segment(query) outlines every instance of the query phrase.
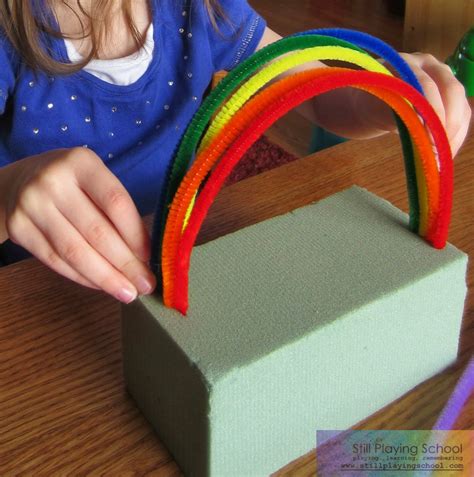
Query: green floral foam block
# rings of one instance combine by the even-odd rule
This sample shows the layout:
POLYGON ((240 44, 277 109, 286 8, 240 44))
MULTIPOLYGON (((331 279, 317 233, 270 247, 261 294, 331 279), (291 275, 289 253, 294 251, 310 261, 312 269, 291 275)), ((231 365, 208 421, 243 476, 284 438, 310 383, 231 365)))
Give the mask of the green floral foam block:
POLYGON ((190 271, 190 306, 187 318, 163 305, 160 296, 143 297, 122 308, 124 374, 128 390, 186 476, 266 476, 315 447, 317 429, 347 429, 451 364, 456 359, 466 290, 467 255, 449 244, 442 250, 436 249, 408 229, 408 215, 362 188, 353 187, 318 202, 246 228, 195 248, 190 271))

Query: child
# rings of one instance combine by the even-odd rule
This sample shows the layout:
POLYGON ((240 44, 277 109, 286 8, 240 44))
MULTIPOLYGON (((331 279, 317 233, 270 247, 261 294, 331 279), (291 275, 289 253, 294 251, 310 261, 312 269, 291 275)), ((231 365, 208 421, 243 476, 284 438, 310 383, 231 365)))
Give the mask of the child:
MULTIPOLYGON (((230 70, 258 49, 280 38, 244 0, 84 0, 67 3, 56 0, 14 0, 0 2, 0 240, 4 262, 9 263, 33 255, 60 274, 85 286, 103 290, 125 303, 133 301, 138 294, 150 294, 157 283, 147 264, 150 254, 150 240, 140 216, 152 213, 164 183, 167 166, 186 126, 199 106, 214 73, 220 70, 230 70)), ((300 112, 336 134, 356 138, 369 137, 395 129, 388 108, 367 94, 348 89, 324 95, 302 106, 300 112)), ((404 55, 420 80, 430 100, 446 127, 455 154, 467 135, 470 113, 463 89, 447 67, 429 55, 404 55)))

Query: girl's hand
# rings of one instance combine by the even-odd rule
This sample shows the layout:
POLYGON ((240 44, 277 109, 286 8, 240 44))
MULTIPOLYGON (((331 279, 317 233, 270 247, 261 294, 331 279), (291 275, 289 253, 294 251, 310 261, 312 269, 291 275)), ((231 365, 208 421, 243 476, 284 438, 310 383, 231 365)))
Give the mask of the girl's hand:
MULTIPOLYGON (((449 66, 437 60, 433 55, 420 53, 407 54, 400 53, 411 68, 418 79, 428 100, 436 112, 445 128, 451 146, 453 157, 457 154, 465 139, 469 128, 471 116, 471 109, 467 99, 464 87, 453 74, 449 66)), ((364 115, 360 119, 365 121, 368 126, 383 131, 396 131, 396 126, 390 109, 379 100, 355 89, 353 101, 354 111, 363 111, 364 115)))
MULTIPOLYGON (((380 135, 388 132, 397 130, 392 111, 388 106, 377 98, 359 89, 351 88, 344 88, 323 94, 300 106, 297 110, 305 117, 337 135, 355 139, 364 139, 380 135)), ((412 54, 400 53, 412 69, 420 82, 428 100, 434 108, 446 130, 451 146, 453 156, 457 154, 466 137, 469 127, 471 116, 471 109, 467 100, 464 87, 455 77, 448 66, 429 54, 416 53, 412 54)), ((257 49, 258 50, 282 38, 279 34, 267 27, 257 49)), ((291 70, 280 76, 282 77, 311 68, 325 66, 321 63, 316 61, 291 70)))
POLYGON ((133 301, 138 294, 149 294, 156 285, 154 276, 145 263, 150 259, 150 240, 143 222, 128 192, 97 155, 89 149, 79 147, 70 149, 57 149, 23 159, 8 166, 2 172, 9 178, 1 195, 0 207, 5 210, 5 227, 9 237, 12 241, 28 250, 46 265, 65 277, 90 288, 101 289, 125 303, 133 301))
POLYGON ((433 55, 420 53, 408 54, 402 53, 401 55, 407 62, 413 70, 419 81, 424 91, 427 98, 437 113, 446 130, 451 146, 453 155, 456 155, 465 139, 469 128, 471 116, 471 109, 467 99, 464 87, 456 78, 452 72, 449 66, 437 60, 433 55))

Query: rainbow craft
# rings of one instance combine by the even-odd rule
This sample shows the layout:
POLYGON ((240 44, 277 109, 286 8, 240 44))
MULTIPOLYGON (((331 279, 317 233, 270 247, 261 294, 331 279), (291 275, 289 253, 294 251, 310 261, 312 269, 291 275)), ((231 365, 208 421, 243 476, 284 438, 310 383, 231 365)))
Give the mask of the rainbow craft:
POLYGON ((226 76, 205 100, 188 127, 170 168, 167 186, 156 209, 153 231, 151 264, 157 276, 162 293, 164 305, 176 309, 185 315, 188 308, 188 276, 192 249, 200 228, 213 201, 233 168, 258 138, 276 121, 289 111, 309 99, 332 90, 349 86, 363 90, 379 98, 392 108, 398 126, 403 153, 409 204, 409 229, 423 238, 434 248, 441 249, 446 245, 451 213, 453 184, 453 164, 449 142, 440 120, 424 96, 421 86, 404 60, 387 44, 364 33, 341 29, 324 29, 309 31, 285 38, 257 52, 226 76), (314 68, 273 81, 279 75, 295 67, 314 60, 340 60, 363 69, 353 69, 337 67, 314 68), (390 70, 372 57, 370 53, 380 56, 399 77, 393 76, 390 70))

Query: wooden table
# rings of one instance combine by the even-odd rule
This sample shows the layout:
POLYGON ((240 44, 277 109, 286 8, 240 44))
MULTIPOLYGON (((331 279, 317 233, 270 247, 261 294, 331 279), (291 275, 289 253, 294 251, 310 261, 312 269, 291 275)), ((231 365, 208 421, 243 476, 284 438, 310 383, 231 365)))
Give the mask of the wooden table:
MULTIPOLYGON (((125 390, 122 375, 119 303, 99 292, 83 288, 54 273, 33 258, 0 270, 0 475, 20 475, 48 476, 62 475, 163 476, 181 475, 176 464, 137 409, 125 390)), ((407 212, 407 197, 400 146, 394 134, 368 141, 349 142, 243 181, 223 190, 213 207, 199 238, 201 242, 317 200, 355 184, 367 188, 407 212)), ((361 429, 430 429, 442 409, 474 348, 474 268, 472 262, 474 251, 474 133, 470 137, 455 162, 455 195, 449 241, 471 255, 468 280, 469 294, 464 315, 458 363, 412 390, 355 427, 361 429)), ((278 475, 315 475, 315 457, 313 451, 285 468, 278 475)), ((456 423, 456 429, 474 429, 474 410, 472 399, 456 423)))
POLYGON ((403 46, 403 51, 411 52, 420 51, 434 54, 439 60, 444 62, 448 56, 452 54, 462 37, 474 24, 474 0, 456 0, 452 1, 434 0, 406 0, 403 46))

